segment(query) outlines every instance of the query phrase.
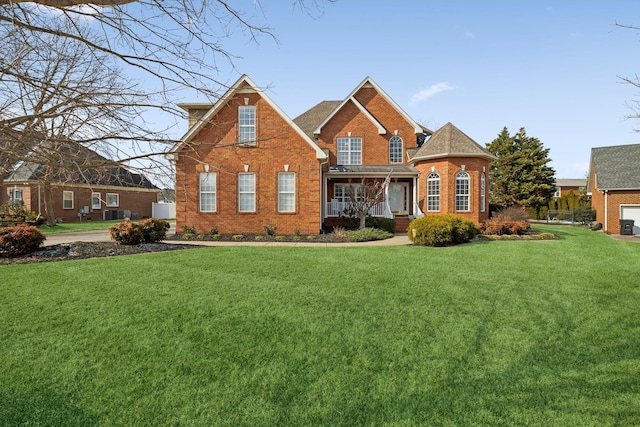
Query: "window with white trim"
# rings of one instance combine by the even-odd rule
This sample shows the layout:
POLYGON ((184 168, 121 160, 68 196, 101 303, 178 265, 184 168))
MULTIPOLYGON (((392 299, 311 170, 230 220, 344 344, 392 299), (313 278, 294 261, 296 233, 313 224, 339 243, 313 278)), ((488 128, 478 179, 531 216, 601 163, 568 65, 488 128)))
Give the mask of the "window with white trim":
POLYGON ((256 139, 256 121, 255 106, 240 106, 238 112, 238 143, 244 145, 255 145, 256 139))
POLYGON ((97 192, 93 192, 92 195, 92 209, 97 210, 101 209, 101 193, 97 192))
POLYGON ((74 192, 72 191, 63 191, 63 209, 73 209, 74 207, 74 192))
POLYGON ((255 199, 256 201, 255 180, 255 173, 240 173, 238 176, 238 208, 239 212, 256 212, 256 206, 255 199))
POLYGON ((21 189, 14 189, 16 188, 9 190, 9 197, 11 202, 14 202, 23 201, 23 190, 21 189))
POLYGON ((481 185, 480 204, 480 208, 481 212, 485 212, 486 208, 486 180, 485 173, 482 173, 481 178, 481 185))
POLYGON ((427 211, 434 212, 440 211, 440 175, 434 172, 428 175, 427 180, 427 211))
POLYGON ((340 202, 347 202, 351 201, 351 197, 355 196, 355 201, 363 201, 363 190, 361 184, 351 184, 335 183, 334 186, 334 195, 333 200, 340 202))
POLYGON ((337 140, 337 164, 342 165, 358 165, 362 164, 362 138, 350 137, 339 137, 337 140))
POLYGON ((106 193, 106 206, 109 207, 118 207, 119 205, 119 194, 117 193, 106 193))
POLYGON ((295 202, 296 192, 295 173, 291 172, 280 172, 278 175, 278 212, 289 213, 295 212, 296 208, 295 202))
POLYGON ((200 188, 200 212, 216 212, 217 206, 216 200, 217 182, 217 177, 216 173, 211 173, 205 172, 199 174, 200 188))
POLYGON ((456 191, 455 200, 455 207, 456 211, 466 212, 470 210, 470 193, 469 188, 470 178, 468 173, 464 171, 461 171, 456 174, 455 181, 455 187, 456 191))
POLYGON ((389 143, 389 163, 402 163, 403 159, 403 141, 401 137, 395 135, 390 138, 389 143))

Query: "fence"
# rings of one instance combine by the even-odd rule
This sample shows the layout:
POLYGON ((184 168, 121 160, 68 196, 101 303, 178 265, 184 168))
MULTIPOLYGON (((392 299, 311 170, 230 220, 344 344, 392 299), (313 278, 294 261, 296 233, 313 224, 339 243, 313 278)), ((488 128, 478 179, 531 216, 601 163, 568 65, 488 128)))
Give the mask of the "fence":
POLYGON ((595 220, 595 216, 596 214, 594 210, 585 208, 574 210, 548 210, 547 215, 547 223, 577 224, 587 224, 595 220))

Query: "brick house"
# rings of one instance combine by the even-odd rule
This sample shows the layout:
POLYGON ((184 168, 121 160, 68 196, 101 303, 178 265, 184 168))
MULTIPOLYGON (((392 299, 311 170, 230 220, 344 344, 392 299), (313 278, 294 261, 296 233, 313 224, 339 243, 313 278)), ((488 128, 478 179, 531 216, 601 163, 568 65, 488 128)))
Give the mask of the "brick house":
MULTIPOLYGON (((143 176, 118 165, 114 165, 103 170, 91 169, 84 169, 75 174, 67 174, 63 177, 54 176, 50 183, 54 215, 59 222, 75 222, 89 220, 120 219, 127 217, 143 218, 152 216, 152 203, 157 202, 160 190, 143 176)), ((0 204, 18 200, 23 202, 26 209, 46 217, 44 198, 43 166, 26 159, 3 182, 0 193, 0 204)), ((88 149, 74 144, 74 155, 93 160, 97 163, 114 163, 88 149)))
POLYGON ((586 186, 587 182, 587 178, 577 179, 566 179, 560 178, 556 180, 556 190, 554 194, 554 199, 564 196, 570 192, 573 192, 577 196, 583 191, 586 186))
POLYGON ((592 148, 591 152, 590 167, 587 188, 587 194, 591 196, 592 206, 596 213, 596 221, 601 223, 605 232, 619 234, 621 230, 620 220, 634 220, 633 234, 640 234, 640 176, 637 172, 640 165, 640 144, 605 147, 592 148))
POLYGON ((493 155, 449 123, 434 133, 415 122, 370 78, 366 78, 343 100, 321 102, 292 121, 246 74, 240 78, 216 104, 180 104, 188 112, 190 128, 168 156, 176 165, 176 225, 179 232, 183 226, 195 227, 198 232, 206 232, 215 226, 220 233, 264 233, 264 225, 275 225, 280 234, 314 234, 344 221, 343 214, 349 195, 360 194, 362 181, 389 181, 384 190, 384 199, 369 211, 370 215, 395 218, 398 232, 404 232, 410 219, 428 214, 459 213, 479 223, 488 217, 488 167, 493 155))

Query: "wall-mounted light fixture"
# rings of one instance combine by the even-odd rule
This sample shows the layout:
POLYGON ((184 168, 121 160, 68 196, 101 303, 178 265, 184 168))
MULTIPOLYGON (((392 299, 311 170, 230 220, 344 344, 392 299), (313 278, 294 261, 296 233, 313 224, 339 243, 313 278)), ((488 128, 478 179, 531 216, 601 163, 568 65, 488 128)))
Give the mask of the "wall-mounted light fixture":
POLYGON ((249 166, 250 165, 246 164, 244 166, 244 171, 247 172, 249 171, 249 166))

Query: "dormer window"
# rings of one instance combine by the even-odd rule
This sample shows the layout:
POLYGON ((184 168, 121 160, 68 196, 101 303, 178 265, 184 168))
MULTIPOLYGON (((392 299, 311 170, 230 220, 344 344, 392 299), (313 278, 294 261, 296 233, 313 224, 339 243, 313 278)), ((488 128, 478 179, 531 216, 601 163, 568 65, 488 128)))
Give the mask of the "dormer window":
POLYGON ((240 106, 238 112, 238 142, 242 145, 255 145, 256 139, 255 110, 255 106, 240 106))
POLYGON ((402 163, 403 159, 403 141, 401 137, 394 135, 389 140, 389 163, 402 163))

